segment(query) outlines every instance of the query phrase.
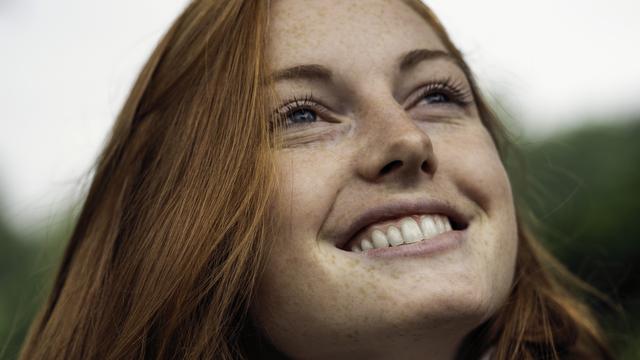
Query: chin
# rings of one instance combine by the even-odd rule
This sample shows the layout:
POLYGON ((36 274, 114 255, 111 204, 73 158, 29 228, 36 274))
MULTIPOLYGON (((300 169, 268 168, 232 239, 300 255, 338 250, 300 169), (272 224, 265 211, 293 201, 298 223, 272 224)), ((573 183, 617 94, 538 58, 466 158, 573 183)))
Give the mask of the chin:
POLYGON ((479 325, 491 316, 503 302, 502 297, 497 297, 495 291, 479 285, 478 281, 453 281, 440 284, 434 284, 430 287, 425 286, 424 290, 405 293, 396 293, 395 298, 397 302, 396 310, 386 309, 391 318, 397 316, 397 324, 403 323, 410 327, 415 327, 419 329, 429 328, 452 329, 463 329, 470 330, 479 325), (451 286, 453 282, 456 286, 451 286))

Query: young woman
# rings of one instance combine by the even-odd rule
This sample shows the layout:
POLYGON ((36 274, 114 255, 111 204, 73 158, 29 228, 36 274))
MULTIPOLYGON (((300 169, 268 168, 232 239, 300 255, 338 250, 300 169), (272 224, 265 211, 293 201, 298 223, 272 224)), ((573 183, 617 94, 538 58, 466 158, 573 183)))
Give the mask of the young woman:
POLYGON ((32 327, 22 353, 22 359, 263 358, 356 359, 496 359, 609 358, 602 334, 584 305, 566 289, 578 283, 538 245, 516 207, 503 160, 507 147, 504 131, 478 91, 468 67, 434 15, 419 0, 272 0, 196 0, 185 10, 165 36, 142 71, 116 123, 107 146, 97 162, 94 179, 49 298, 32 327))

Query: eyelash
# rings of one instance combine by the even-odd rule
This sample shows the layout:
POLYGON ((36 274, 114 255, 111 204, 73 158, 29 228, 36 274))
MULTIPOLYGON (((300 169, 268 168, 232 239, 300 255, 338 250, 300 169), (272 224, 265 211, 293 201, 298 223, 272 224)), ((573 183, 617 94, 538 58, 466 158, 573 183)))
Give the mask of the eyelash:
MULTIPOLYGON (((418 100, 413 105, 417 104, 427 96, 432 95, 437 92, 441 92, 448 97, 448 102, 464 108, 473 102, 470 90, 466 89, 462 83, 449 78, 433 81, 425 84, 419 95, 418 100)), ((325 108, 316 101, 312 93, 308 93, 301 98, 293 97, 292 99, 285 101, 283 105, 274 111, 276 120, 280 125, 286 128, 303 125, 306 123, 288 123, 288 118, 298 110, 308 109, 315 112, 317 115, 322 116, 328 112, 325 108)))
POLYGON ((294 97, 291 99, 284 102, 284 104, 274 111, 275 121, 285 128, 298 126, 303 123, 293 123, 289 124, 288 121, 289 117, 298 110, 306 109, 314 111, 317 115, 322 116, 328 113, 328 111, 316 101, 312 93, 308 93, 301 98, 294 97))
POLYGON ((451 78, 445 78, 443 79, 428 83, 423 88, 420 93, 419 100, 416 104, 427 96, 437 92, 441 92, 448 97, 449 102, 464 108, 473 102, 473 97, 471 92, 461 81, 457 81, 451 78))

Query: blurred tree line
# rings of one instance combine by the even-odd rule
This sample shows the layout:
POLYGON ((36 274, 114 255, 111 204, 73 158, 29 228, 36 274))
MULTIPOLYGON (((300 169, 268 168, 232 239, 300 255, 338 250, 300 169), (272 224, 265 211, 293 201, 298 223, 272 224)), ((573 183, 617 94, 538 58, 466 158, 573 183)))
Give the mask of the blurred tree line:
POLYGON ((557 134, 539 141, 525 141, 519 147, 523 156, 523 164, 512 168, 517 169, 524 165, 524 172, 510 174, 520 201, 527 205, 536 221, 534 228, 547 247, 575 274, 607 296, 610 302, 588 299, 603 324, 619 359, 640 359, 640 250, 640 229, 635 222, 635 216, 640 213, 640 127, 640 119, 630 120, 622 123, 591 125, 557 134))
MULTIPOLYGON (((592 125, 558 134, 539 140, 517 140, 522 154, 520 168, 516 158, 509 167, 517 200, 525 202, 539 221, 536 229, 550 250, 577 275, 607 295, 617 305, 612 307, 595 300, 591 303, 605 327, 619 359, 640 359, 640 268, 640 228, 635 223, 635 216, 640 214, 640 120, 610 125, 592 125), (526 171, 520 171, 522 164, 526 171)), ((73 226, 72 212, 68 211, 57 220, 46 225, 41 230, 25 234, 14 231, 9 220, 0 216, 0 359, 15 359, 33 316, 48 294, 56 269, 73 226)))
POLYGON ((58 263, 61 259, 64 247, 73 227, 73 221, 74 217, 70 215, 70 211, 63 211, 57 217, 48 220, 46 224, 34 227, 27 232, 17 232, 10 221, 0 214, 0 359, 16 359, 31 321, 39 308, 46 298, 51 287, 58 263))

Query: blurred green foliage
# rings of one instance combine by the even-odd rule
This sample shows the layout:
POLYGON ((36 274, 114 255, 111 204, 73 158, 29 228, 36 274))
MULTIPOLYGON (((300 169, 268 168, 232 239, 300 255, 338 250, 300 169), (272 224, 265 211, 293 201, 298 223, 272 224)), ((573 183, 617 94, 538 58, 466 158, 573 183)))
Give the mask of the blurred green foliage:
MULTIPOLYGON (((603 322, 619 359, 640 359, 640 328, 636 325, 640 319, 640 227, 635 226, 635 217, 640 211, 640 121, 612 125, 593 125, 559 134, 540 140, 518 141, 524 155, 525 173, 510 166, 511 175, 518 201, 524 201, 539 221, 537 228, 547 246, 577 275, 605 293, 615 303, 622 307, 623 312, 594 301, 593 306, 603 322)), ((59 221, 48 224, 40 231, 24 234, 13 231, 8 220, 0 218, 0 359, 15 359, 30 322, 49 291, 56 268, 73 225, 72 217, 68 211, 59 221)))
POLYGON ((31 321, 48 294, 55 274, 57 263, 61 259, 64 246, 72 228, 72 218, 66 210, 56 221, 52 219, 42 226, 32 228, 27 232, 19 233, 14 230, 6 220, 0 216, 0 359, 16 359, 22 342, 26 335, 31 321))
POLYGON ((629 121, 624 123, 592 125, 555 135, 543 140, 520 143, 525 162, 525 172, 513 176, 516 180, 514 185, 521 201, 527 204, 538 221, 535 228, 547 247, 575 274, 604 293, 616 307, 598 301, 592 304, 596 313, 600 318, 620 359, 640 359, 640 328, 637 324, 640 320, 640 227, 636 226, 635 216, 640 213, 640 127, 640 121, 629 121))

